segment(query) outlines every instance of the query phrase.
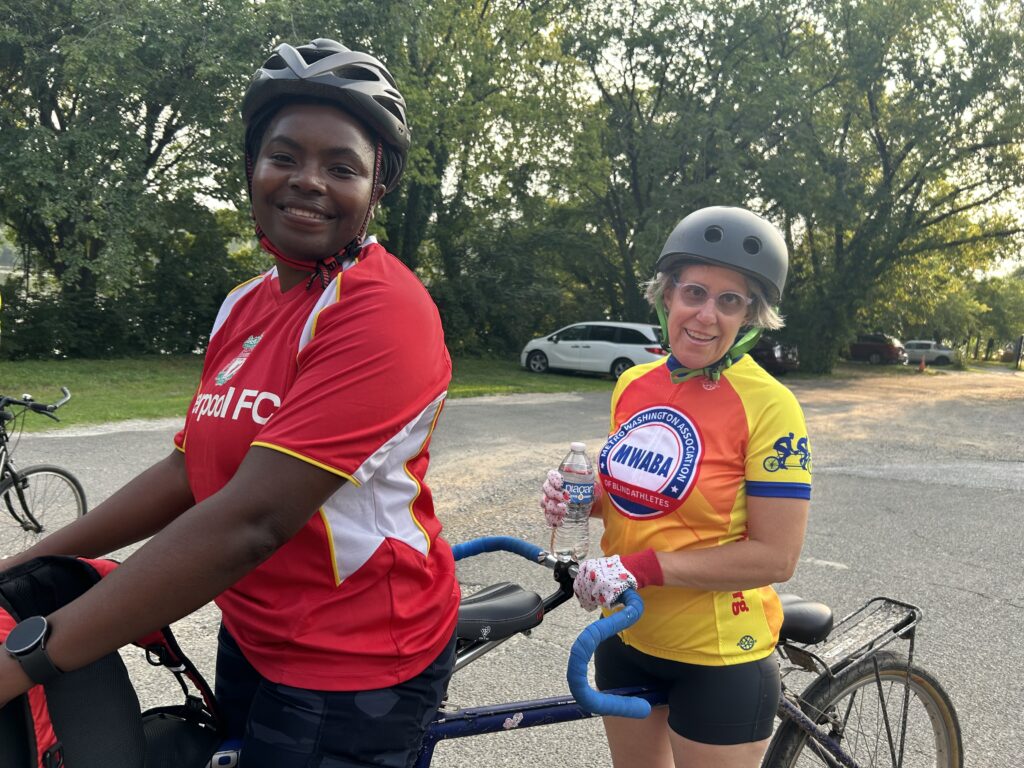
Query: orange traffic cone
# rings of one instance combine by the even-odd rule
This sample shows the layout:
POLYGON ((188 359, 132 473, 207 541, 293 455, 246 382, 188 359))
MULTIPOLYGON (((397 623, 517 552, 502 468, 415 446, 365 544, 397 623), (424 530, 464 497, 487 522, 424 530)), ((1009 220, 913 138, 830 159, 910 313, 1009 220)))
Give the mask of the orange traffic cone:
POLYGON ((926 362, 924 356, 922 356, 920 360, 918 370, 923 373, 926 369, 926 362))

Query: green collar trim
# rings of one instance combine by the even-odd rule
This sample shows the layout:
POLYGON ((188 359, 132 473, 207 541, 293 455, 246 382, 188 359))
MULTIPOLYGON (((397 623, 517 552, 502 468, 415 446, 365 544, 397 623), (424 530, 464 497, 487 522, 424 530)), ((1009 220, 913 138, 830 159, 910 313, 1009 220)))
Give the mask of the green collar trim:
MULTIPOLYGON (((688 369, 670 355, 667 363, 672 383, 680 384, 692 378, 703 375, 711 382, 718 382, 723 371, 730 367, 755 346, 761 335, 761 328, 752 328, 747 331, 727 352, 724 356, 711 365, 700 369, 688 369)), ((667 335, 663 324, 663 332, 667 335)))

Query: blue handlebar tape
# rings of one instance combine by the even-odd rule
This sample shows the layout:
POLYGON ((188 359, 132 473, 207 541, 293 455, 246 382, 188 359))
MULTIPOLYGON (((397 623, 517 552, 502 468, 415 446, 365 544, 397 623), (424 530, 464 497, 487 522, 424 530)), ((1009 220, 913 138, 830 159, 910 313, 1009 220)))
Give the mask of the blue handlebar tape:
POLYGON ((643 613, 643 600, 635 590, 629 589, 618 600, 625 605, 622 609, 608 616, 599 619, 585 628, 574 643, 570 652, 567 675, 569 689, 579 705, 593 714, 610 715, 643 719, 650 714, 651 704, 642 698, 612 695, 600 692, 590 687, 587 677, 588 666, 598 644, 635 623, 643 613))
POLYGON ((540 560, 543 550, 538 546, 517 538, 506 536, 484 537, 456 544, 452 548, 454 559, 457 560, 487 552, 505 551, 520 555, 525 558, 536 562, 540 560))

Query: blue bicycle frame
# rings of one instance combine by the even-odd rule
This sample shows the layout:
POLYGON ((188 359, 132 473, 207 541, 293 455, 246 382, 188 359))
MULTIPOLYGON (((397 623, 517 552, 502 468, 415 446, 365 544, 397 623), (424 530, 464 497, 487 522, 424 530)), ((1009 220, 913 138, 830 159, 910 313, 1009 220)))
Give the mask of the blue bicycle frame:
MULTIPOLYGON (((442 708, 427 728, 414 768, 429 768, 436 745, 444 740, 587 719, 600 715, 645 718, 653 707, 667 703, 667 692, 661 689, 642 686, 599 692, 590 687, 587 677, 589 663, 598 645, 637 621, 643 612, 643 603, 636 591, 628 590, 620 599, 621 609, 592 623, 581 632, 570 650, 567 671, 568 695, 453 710, 442 708)), ((464 636, 461 613, 456 671, 511 637, 539 624, 543 615, 552 608, 573 599, 572 581, 577 564, 561 562, 537 546, 513 537, 486 537, 454 545, 453 550, 456 560, 487 552, 511 552, 552 569, 560 588, 542 601, 535 593, 528 593, 537 603, 524 602, 537 609, 527 622, 499 633, 497 639, 464 636)), ((779 717, 794 723, 817 745, 811 748, 825 765, 861 768, 828 731, 819 726, 784 695, 780 702, 779 717)), ((913 639, 913 629, 920 617, 920 611, 914 606, 885 598, 874 598, 865 608, 880 600, 902 611, 901 617, 880 629, 860 649, 880 648, 897 638, 913 639)), ((790 654, 803 654, 815 660, 829 676, 861 654, 852 652, 835 659, 832 670, 804 645, 786 645, 790 654)), ((232 768, 238 759, 238 744, 230 744, 208 764, 213 768, 232 768)), ((824 606, 813 604, 827 612, 827 625, 812 620, 809 625, 822 638, 800 642, 817 643, 832 630, 831 612, 824 606)), ((528 594, 517 587, 517 599, 528 594)))
MULTIPOLYGON (((428 768, 437 743, 443 740, 586 719, 600 715, 613 715, 642 718, 649 714, 651 707, 666 703, 667 696, 664 690, 637 687, 600 692, 590 687, 587 677, 588 666, 598 644, 636 622, 643 612, 643 601, 634 590, 628 590, 620 599, 624 607, 615 613, 597 620, 582 631, 570 650, 567 672, 569 695, 448 711, 440 710, 437 718, 428 726, 415 768, 428 768)), ((559 569, 557 561, 548 553, 533 544, 510 537, 486 537, 454 545, 453 550, 456 560, 486 552, 504 551, 518 554, 528 560, 559 569)), ((555 596, 548 598, 546 604, 559 604, 573 595, 567 581, 555 596)), ((571 576, 573 565, 564 568, 571 576)))

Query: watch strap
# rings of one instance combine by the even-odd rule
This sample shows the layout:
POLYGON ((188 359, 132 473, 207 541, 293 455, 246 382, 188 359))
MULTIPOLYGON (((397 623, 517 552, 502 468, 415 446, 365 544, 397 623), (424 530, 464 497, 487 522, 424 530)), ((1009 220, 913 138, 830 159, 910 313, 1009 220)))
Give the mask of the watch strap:
POLYGON ((43 644, 39 644, 25 655, 13 657, 18 661, 26 675, 35 683, 39 685, 44 685, 50 682, 63 672, 52 662, 43 644))
POLYGON ((36 684, 41 685, 49 682, 63 672, 51 661, 46 649, 46 644, 51 631, 47 619, 42 616, 33 616, 22 620, 9 632, 2 646, 12 658, 17 661, 27 676, 36 684))

